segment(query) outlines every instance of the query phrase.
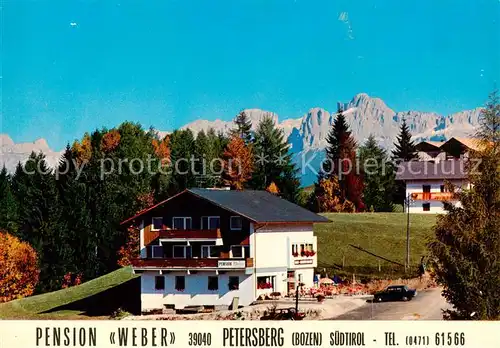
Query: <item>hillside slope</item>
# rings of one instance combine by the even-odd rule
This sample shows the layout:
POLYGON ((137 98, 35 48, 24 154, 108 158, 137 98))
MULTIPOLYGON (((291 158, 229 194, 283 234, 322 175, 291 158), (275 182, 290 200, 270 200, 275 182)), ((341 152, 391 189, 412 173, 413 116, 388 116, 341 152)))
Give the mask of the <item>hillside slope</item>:
MULTIPOLYGON (((137 278, 132 272, 131 268, 126 267, 74 287, 39 295, 24 298, 0 304, 0 318, 7 319, 83 319, 82 314, 94 316, 103 315, 109 315, 109 313, 105 313, 113 310, 118 304, 120 294, 127 283, 137 278), (98 307, 102 307, 99 313, 94 310, 98 307)), ((130 301, 134 301, 134 296, 139 296, 139 294, 128 293, 123 295, 127 296, 130 301)), ((129 291, 130 286, 126 286, 129 291)))
MULTIPOLYGON (((318 240, 318 269, 326 268, 335 273, 380 276, 388 274, 398 275, 405 272, 403 268, 380 259, 381 272, 378 271, 379 259, 366 253, 351 247, 350 244, 361 247, 366 250, 395 262, 404 264, 406 256, 406 213, 361 213, 353 214, 332 213, 323 215, 329 218, 332 222, 315 225, 315 234, 318 240), (344 269, 340 269, 342 263, 344 263, 344 269)), ((410 219, 410 261, 414 272, 422 257, 427 254, 426 244, 432 235, 432 228, 436 222, 436 215, 430 214, 411 214, 410 219)))

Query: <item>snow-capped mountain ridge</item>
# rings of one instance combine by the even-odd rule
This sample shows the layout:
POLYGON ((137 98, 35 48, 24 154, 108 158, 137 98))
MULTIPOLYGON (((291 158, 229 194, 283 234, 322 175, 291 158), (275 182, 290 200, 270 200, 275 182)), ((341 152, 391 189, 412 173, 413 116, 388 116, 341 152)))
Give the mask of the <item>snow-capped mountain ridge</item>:
MULTIPOLYGON (((341 104, 345 109, 344 114, 357 141, 361 143, 372 133, 384 148, 391 148, 404 118, 417 141, 440 137, 448 138, 452 136, 471 136, 475 128, 479 123, 480 108, 459 112, 445 116, 432 112, 405 111, 397 112, 388 107, 382 99, 370 97, 367 93, 359 93, 350 102, 341 104)), ((336 114, 336 110, 332 113, 320 107, 314 107, 300 118, 284 120, 280 123, 278 115, 272 112, 258 109, 248 109, 244 110, 248 115, 254 129, 263 117, 270 115, 279 128, 283 129, 287 139, 293 136, 294 140, 291 144, 294 152, 305 150, 322 150, 326 145, 326 138, 336 114), (296 141, 298 136, 302 140, 300 146, 296 141)), ((234 122, 217 119, 214 121, 198 120, 185 125, 183 129, 189 128, 196 134, 202 129, 206 131, 210 128, 220 131, 226 132, 234 127, 234 122)))
MULTIPOLYGON (((416 141, 429 140, 444 140, 454 137, 465 137, 472 136, 479 123, 481 108, 463 111, 444 116, 433 112, 403 111, 397 112, 387 106, 382 99, 371 97, 365 93, 359 93, 347 103, 341 103, 347 121, 351 127, 352 133, 359 144, 363 143, 370 134, 374 135, 381 146, 387 149, 391 149, 396 138, 403 118, 405 119, 416 141)), ((314 156, 315 160, 311 163, 311 167, 318 166, 324 156, 324 149, 326 145, 326 140, 337 111, 330 112, 320 107, 313 107, 301 117, 297 118, 286 119, 280 122, 278 115, 274 112, 258 109, 245 109, 254 130, 265 116, 270 116, 278 127, 282 129, 300 170, 305 157, 314 156)), ((43 151, 46 155, 50 164, 55 166, 62 152, 51 150, 44 139, 40 139, 32 143, 14 143, 8 135, 0 133, 0 167, 5 164, 9 171, 13 171, 19 161, 24 162, 32 151, 43 151)), ((180 129, 190 129, 196 134, 202 130, 206 131, 211 128, 226 133, 234 127, 234 122, 220 119, 213 120, 199 119, 184 126, 180 129)), ((302 184, 310 184, 315 177, 314 173, 302 172, 302 184)), ((169 133, 165 131, 157 131, 162 137, 169 133)))

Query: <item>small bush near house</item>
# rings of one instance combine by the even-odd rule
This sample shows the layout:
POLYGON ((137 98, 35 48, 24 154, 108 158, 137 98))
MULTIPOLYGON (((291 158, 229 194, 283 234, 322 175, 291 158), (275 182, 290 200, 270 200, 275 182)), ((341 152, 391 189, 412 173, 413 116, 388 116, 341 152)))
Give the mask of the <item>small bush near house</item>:
POLYGON ((110 316, 110 319, 119 320, 123 318, 132 315, 128 312, 123 310, 122 308, 119 308, 113 312, 110 316))
POLYGON ((40 272, 37 265, 37 256, 35 251, 28 243, 24 242, 13 236, 5 232, 0 231, 0 264, 2 265, 0 268, 0 303, 32 295, 38 282, 40 272))

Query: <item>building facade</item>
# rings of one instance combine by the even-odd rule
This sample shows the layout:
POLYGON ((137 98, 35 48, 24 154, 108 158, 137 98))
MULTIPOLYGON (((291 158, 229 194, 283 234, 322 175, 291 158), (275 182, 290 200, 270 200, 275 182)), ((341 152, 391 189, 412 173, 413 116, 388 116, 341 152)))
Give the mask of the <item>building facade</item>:
POLYGON ((456 206, 460 204, 454 192, 469 188, 467 177, 467 166, 472 165, 468 160, 470 152, 479 148, 475 139, 452 138, 445 142, 435 142, 427 141, 417 144, 418 160, 400 163, 395 179, 405 182, 407 202, 405 209, 409 209, 409 213, 445 213, 445 202, 456 206), (448 183, 453 186, 453 193, 448 188, 448 183))
POLYGON ((231 305, 237 297, 239 305, 249 305, 261 295, 277 292, 284 295, 295 289, 299 282, 309 286, 313 285, 314 269, 317 264, 317 242, 313 232, 314 223, 328 220, 265 191, 236 191, 216 189, 190 189, 154 206, 123 222, 122 226, 136 226, 140 234, 140 257, 132 262, 133 271, 141 275, 141 300, 143 312, 167 308, 178 309, 194 306, 224 308, 231 305))

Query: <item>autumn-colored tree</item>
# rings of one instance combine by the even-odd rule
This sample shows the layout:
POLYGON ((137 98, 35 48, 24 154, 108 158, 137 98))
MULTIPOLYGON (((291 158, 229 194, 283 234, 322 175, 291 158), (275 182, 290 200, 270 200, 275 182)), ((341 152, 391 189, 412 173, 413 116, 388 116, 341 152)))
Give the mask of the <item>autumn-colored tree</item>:
POLYGON ((63 277, 62 286, 63 289, 70 287, 80 285, 82 282, 82 275, 80 274, 76 274, 69 272, 63 277))
POLYGON ((91 136, 87 133, 85 133, 83 137, 81 142, 77 141, 74 142, 72 148, 73 152, 77 162, 79 164, 87 162, 91 159, 92 153, 91 136))
POLYGON ((266 192, 267 191, 273 194, 278 195, 279 195, 280 192, 278 187, 277 186, 274 182, 274 181, 266 188, 266 192))
MULTIPOLYGON (((126 241, 125 245, 120 248, 117 254, 118 256, 118 265, 124 267, 129 266, 132 259, 138 258, 140 251, 139 252, 140 244, 140 233, 139 229, 131 225, 127 230, 126 241)), ((138 213, 150 207, 154 204, 154 193, 141 194, 137 199, 139 206, 138 213)))
POLYGON ((170 151, 169 142, 169 138, 168 136, 161 140, 153 139, 152 142, 155 154, 161 161, 162 165, 167 165, 170 161, 170 151))
POLYGON ((246 182, 251 179, 253 171, 253 157, 250 149, 245 144, 242 138, 233 135, 223 155, 224 160, 223 173, 223 180, 225 184, 230 186, 232 189, 241 190, 243 189, 246 182))
POLYGON ((140 232, 138 228, 132 226, 127 229, 127 241, 125 245, 118 250, 118 265, 122 267, 130 266, 131 260, 139 257, 140 251, 140 232))
POLYGON ((113 151, 119 144, 120 142, 121 137, 120 133, 116 130, 111 130, 106 133, 102 138, 101 143, 101 150, 106 153, 113 151))
POLYGON ((316 185, 315 188, 315 192, 311 199, 315 200, 313 210, 319 212, 338 212, 342 210, 342 206, 340 202, 340 186, 338 180, 336 176, 321 179, 316 185))
POLYGON ((23 297, 32 295, 39 280, 39 273, 37 256, 35 251, 28 243, 24 242, 13 236, 5 232, 0 231, 0 302, 4 302, 23 297))

